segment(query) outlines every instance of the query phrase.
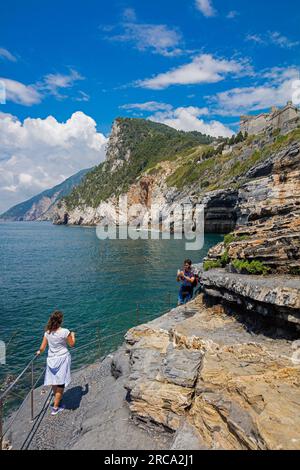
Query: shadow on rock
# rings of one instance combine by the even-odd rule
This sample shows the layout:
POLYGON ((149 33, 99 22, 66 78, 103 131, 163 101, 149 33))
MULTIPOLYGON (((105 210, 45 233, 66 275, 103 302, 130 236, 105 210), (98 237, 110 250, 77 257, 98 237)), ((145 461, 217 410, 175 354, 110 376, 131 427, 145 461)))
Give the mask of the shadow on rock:
POLYGON ((71 410, 75 410, 79 408, 81 403, 81 401, 83 396, 88 394, 89 392, 89 387, 87 383, 84 387, 78 386, 66 391, 63 398, 63 403, 66 409, 71 410))

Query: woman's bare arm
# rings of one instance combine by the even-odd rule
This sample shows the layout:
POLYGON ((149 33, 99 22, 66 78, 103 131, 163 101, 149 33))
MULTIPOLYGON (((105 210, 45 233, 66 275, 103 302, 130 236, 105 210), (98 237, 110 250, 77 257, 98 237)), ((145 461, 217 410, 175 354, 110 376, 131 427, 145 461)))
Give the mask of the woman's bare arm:
POLYGON ((195 277, 194 276, 190 277, 184 275, 184 277, 183 275, 184 279, 191 283, 194 283, 195 279, 195 277))
POLYGON ((70 347, 74 347, 76 342, 75 335, 74 331, 73 333, 72 331, 67 338, 67 343, 70 347))
POLYGON ((48 343, 47 338, 44 336, 42 343, 39 350, 38 350, 36 354, 39 355, 43 353, 47 347, 48 343))

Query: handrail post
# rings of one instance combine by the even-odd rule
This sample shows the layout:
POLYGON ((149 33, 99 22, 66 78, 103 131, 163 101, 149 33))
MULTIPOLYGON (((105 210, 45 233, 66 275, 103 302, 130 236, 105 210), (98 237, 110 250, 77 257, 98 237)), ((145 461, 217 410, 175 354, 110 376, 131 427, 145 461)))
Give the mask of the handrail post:
POLYGON ((169 291, 168 296, 169 306, 169 310, 171 310, 171 294, 169 291))
POLYGON ((139 304, 137 304, 136 307, 136 317, 137 325, 139 325, 139 304))
POLYGON ((3 449, 3 401, 4 400, 0 399, 0 451, 4 450, 3 449))
POLYGON ((31 421, 34 421, 34 361, 32 361, 31 368, 31 421))

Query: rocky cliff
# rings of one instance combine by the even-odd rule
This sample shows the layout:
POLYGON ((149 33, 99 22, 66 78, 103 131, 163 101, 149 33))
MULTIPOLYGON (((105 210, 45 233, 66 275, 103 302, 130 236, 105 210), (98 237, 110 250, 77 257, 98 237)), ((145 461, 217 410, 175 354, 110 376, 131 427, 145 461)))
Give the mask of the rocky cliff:
MULTIPOLYGON (((113 361, 113 369, 125 374, 130 411, 135 422, 175 433, 174 448, 191 449, 279 450, 280 449, 300 449, 300 387, 300 364, 299 355, 300 345, 293 333, 281 329, 281 340, 276 334, 276 327, 271 327, 244 313, 229 315, 220 304, 209 307, 201 296, 186 307, 180 307, 152 322, 133 329, 126 334, 127 356, 116 354, 113 361)), ((296 312, 297 305, 285 302, 286 308, 296 312)), ((298 287, 297 294, 299 303, 300 291, 298 287)))
POLYGON ((190 133, 178 133, 173 130, 162 137, 156 128, 144 128, 145 124, 131 120, 119 120, 114 126, 108 147, 107 161, 87 176, 83 184, 73 191, 69 197, 64 199, 60 208, 55 214, 55 223, 94 225, 113 221, 114 217, 109 208, 116 209, 119 194, 127 194, 129 206, 139 203, 147 211, 152 204, 158 204, 166 214, 170 214, 175 204, 190 203, 194 205, 201 202, 205 207, 205 232, 226 233, 238 229, 228 247, 218 247, 209 254, 210 259, 217 260, 227 249, 230 259, 259 259, 274 271, 296 273, 299 269, 299 251, 300 247, 299 230, 300 192, 300 130, 296 129, 285 136, 277 135, 263 135, 250 138, 233 146, 229 153, 220 151, 220 145, 210 146, 201 136, 190 133), (161 143, 157 148, 157 141, 161 143))
POLYGON ((228 261, 236 259, 252 261, 257 260, 263 263, 274 272, 292 274, 300 274, 300 151, 299 130, 296 134, 290 134, 290 140, 278 148, 272 149, 266 160, 251 168, 246 175, 248 181, 242 185, 238 192, 238 200, 236 208, 237 220, 237 228, 228 243, 222 244, 212 249, 209 254, 210 259, 216 260, 226 253, 228 261))

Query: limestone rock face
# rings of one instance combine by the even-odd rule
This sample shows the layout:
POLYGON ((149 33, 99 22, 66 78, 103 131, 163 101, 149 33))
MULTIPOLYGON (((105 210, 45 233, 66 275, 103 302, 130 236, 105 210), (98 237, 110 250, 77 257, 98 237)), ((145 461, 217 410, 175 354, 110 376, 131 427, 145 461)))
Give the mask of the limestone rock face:
POLYGON ((236 227, 237 213, 238 191, 229 189, 230 190, 221 190, 208 192, 200 202, 205 205, 205 233, 227 233, 232 231, 236 227))
MULTIPOLYGON (((243 185, 238 194, 237 219, 236 239, 227 248, 230 259, 260 260, 274 272, 292 274, 300 273, 300 143, 293 143, 272 156, 262 164, 248 172, 249 182, 243 185)), ((225 250, 224 245, 212 249, 209 254, 210 259, 217 259, 225 250)))
POLYGON ((113 125, 111 134, 109 140, 107 150, 107 161, 113 164, 113 171, 124 164, 124 161, 128 161, 130 159, 131 153, 130 149, 126 146, 124 141, 123 136, 122 128, 117 119, 113 125))
POLYGON ((227 315, 221 305, 209 308, 202 302, 204 297, 200 296, 186 307, 178 307, 163 317, 129 331, 125 337, 130 358, 129 375, 126 384, 129 395, 129 406, 135 421, 163 427, 176 432, 173 449, 201 449, 300 449, 300 366, 295 359, 295 348, 292 341, 285 339, 273 339, 263 334, 255 334, 245 327, 241 318, 227 315), (186 436, 190 436, 191 442, 187 445, 186 436))

